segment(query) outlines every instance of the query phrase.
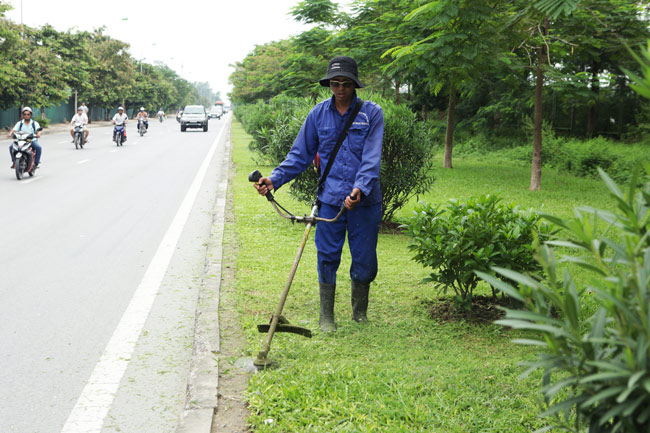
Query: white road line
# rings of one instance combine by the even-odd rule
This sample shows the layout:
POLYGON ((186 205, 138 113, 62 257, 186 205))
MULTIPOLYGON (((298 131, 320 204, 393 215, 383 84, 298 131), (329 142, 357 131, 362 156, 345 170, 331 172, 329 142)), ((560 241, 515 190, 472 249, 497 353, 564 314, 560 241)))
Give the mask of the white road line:
POLYGON ((109 152, 112 153, 119 151, 118 150, 118 149, 114 149, 109 152))
POLYGON ((81 164, 82 164, 86 163, 90 161, 90 159, 83 159, 85 160, 81 160, 76 163, 81 164))
POLYGON ((64 140, 66 141, 62 141, 58 142, 58 144, 62 144, 69 143, 72 141, 64 140))
POLYGON ((222 128, 207 154, 173 220, 159 246, 128 306, 79 398, 60 433, 98 433, 102 431, 103 422, 113 402, 121 380, 126 370, 138 339, 155 299, 180 237, 206 174, 210 162, 226 128, 222 128))

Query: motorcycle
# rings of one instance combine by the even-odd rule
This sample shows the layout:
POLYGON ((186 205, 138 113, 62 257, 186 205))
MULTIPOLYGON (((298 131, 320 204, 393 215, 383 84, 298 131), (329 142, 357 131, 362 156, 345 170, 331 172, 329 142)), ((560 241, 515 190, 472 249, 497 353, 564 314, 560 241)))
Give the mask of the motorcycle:
POLYGON ((34 175, 36 169, 35 162, 35 151, 32 145, 32 141, 34 138, 34 134, 23 131, 15 131, 12 136, 15 140, 12 145, 12 151, 14 152, 15 162, 15 173, 18 180, 22 179, 25 173, 29 174, 30 177, 34 175))
POLYGON ((138 120, 138 131, 140 135, 141 136, 142 136, 147 132, 144 121, 140 120, 138 120))
POLYGON ((176 119, 180 124, 182 113, 182 111, 178 111, 176 115, 176 119))
POLYGON ((163 123, 164 117, 164 115, 160 115, 158 116, 159 118, 160 123, 163 123))
POLYGON ((83 126, 84 127, 83 123, 77 122, 76 121, 73 128, 73 132, 75 148, 78 149, 82 148, 82 150, 85 143, 83 126))
POLYGON ((123 146, 125 127, 124 129, 124 124, 120 124, 122 125, 115 125, 113 135, 113 141, 117 144, 118 148, 119 146, 123 146))

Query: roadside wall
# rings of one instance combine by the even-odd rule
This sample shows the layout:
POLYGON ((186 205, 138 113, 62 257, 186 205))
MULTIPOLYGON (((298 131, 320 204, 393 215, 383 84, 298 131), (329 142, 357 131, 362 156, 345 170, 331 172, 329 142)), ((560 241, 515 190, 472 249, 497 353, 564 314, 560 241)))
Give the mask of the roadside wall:
MULTIPOLYGON (((66 123, 70 121, 76 112, 74 105, 74 96, 68 101, 57 106, 45 108, 45 117, 49 119, 49 123, 66 123)), ((0 129, 10 130, 20 119, 20 115, 18 106, 7 110, 0 110, 0 129)), ((116 108, 108 109, 89 106, 89 115, 90 121, 109 120, 117 112, 116 108)), ((41 117, 41 111, 39 107, 32 106, 34 117, 37 122, 41 117)), ((133 117, 135 109, 127 109, 126 111, 129 118, 133 117)))

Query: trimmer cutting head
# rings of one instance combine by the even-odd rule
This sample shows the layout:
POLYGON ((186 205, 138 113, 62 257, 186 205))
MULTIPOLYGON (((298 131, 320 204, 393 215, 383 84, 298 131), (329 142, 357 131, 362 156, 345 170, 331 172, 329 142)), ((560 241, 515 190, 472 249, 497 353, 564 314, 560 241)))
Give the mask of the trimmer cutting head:
MULTIPOLYGON (((312 338, 312 333, 309 329, 294 325, 290 324, 290 322, 283 316, 279 316, 278 323, 275 332, 286 332, 301 335, 308 338, 312 338)), ((263 333, 268 333, 272 319, 268 324, 258 324, 257 326, 258 332, 263 333)))
MULTIPOLYGON (((312 337, 311 330, 291 324, 289 322, 284 316, 280 315, 278 318, 274 332, 286 332, 301 335, 308 338, 312 337)), ((256 359, 253 362, 253 366, 258 370, 262 370, 276 366, 277 364, 267 358, 268 350, 262 349, 258 354, 256 359)), ((271 323, 273 322, 273 317, 272 317, 269 324, 263 324, 257 325, 258 331, 261 333, 268 333, 271 327, 271 323)))

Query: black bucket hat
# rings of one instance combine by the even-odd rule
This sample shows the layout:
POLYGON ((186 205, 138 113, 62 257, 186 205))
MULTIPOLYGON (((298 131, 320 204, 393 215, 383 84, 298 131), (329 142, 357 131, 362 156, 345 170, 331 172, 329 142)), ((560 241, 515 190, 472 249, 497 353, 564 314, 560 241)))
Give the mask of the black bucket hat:
POLYGON ((330 60, 328 67, 326 76, 318 81, 321 85, 328 88, 330 79, 340 76, 346 77, 354 81, 356 88, 362 88, 363 86, 359 80, 358 75, 358 70, 356 61, 350 57, 344 56, 339 56, 330 60))

